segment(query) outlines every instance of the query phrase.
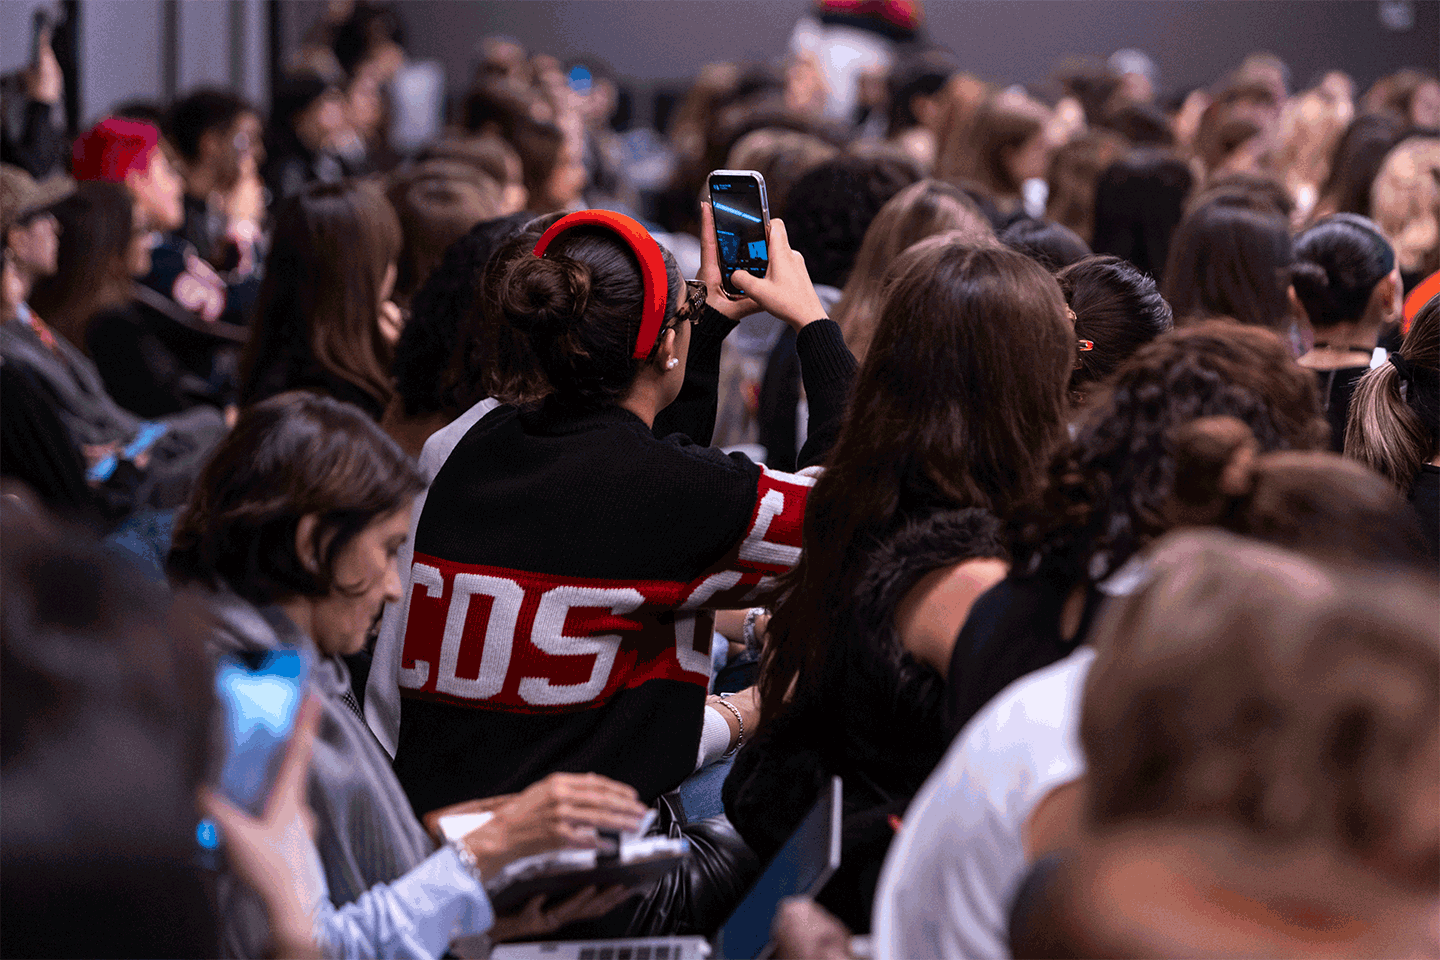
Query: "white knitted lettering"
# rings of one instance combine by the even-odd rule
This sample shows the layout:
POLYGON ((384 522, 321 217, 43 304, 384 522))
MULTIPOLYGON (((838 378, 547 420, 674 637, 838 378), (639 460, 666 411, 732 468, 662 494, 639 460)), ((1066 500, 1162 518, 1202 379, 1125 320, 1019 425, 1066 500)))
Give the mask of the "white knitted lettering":
POLYGON ((571 608, 602 608, 617 616, 632 612, 644 604, 643 594, 632 588, 608 588, 577 586, 559 586, 549 590, 541 597, 531 633, 531 642, 543 652, 559 656, 595 656, 589 679, 578 684, 556 684, 544 677, 524 677, 519 684, 519 696, 528 703, 547 706, 584 703, 595 699, 605 690, 622 638, 618 633, 580 637, 565 636, 564 631, 571 608))
POLYGON ((525 591, 511 579, 463 573, 455 575, 452 597, 444 629, 436 688, 438 692, 475 699, 489 699, 502 691, 509 666, 517 621, 525 591), (480 665, 476 679, 458 677, 457 669, 471 598, 476 594, 493 598, 483 637, 480 665))

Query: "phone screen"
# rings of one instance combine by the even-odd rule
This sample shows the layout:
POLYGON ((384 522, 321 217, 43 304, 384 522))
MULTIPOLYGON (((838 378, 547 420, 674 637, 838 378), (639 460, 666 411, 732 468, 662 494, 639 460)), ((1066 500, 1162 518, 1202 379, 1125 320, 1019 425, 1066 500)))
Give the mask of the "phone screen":
POLYGON ((300 651, 281 650, 222 658, 218 666, 215 683, 222 710, 225 757, 219 776, 219 791, 232 802, 256 816, 261 813, 271 791, 304 694, 309 665, 300 651))
POLYGON ((713 212, 723 288, 730 295, 740 297, 744 294, 730 283, 730 274, 739 268, 755 276, 764 276, 768 268, 768 246, 766 228, 769 216, 762 175, 754 172, 718 171, 709 176, 709 194, 713 212))

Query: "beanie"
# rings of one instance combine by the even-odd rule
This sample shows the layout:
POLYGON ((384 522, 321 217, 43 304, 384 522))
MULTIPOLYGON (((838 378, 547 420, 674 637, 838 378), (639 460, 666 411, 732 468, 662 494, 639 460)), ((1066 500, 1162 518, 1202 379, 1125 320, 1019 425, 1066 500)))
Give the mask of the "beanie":
POLYGON ((120 183, 131 170, 142 170, 148 166, 151 153, 159 143, 159 132, 155 126, 144 122, 111 117, 104 120, 76 140, 73 151, 73 176, 78 181, 97 180, 120 183))

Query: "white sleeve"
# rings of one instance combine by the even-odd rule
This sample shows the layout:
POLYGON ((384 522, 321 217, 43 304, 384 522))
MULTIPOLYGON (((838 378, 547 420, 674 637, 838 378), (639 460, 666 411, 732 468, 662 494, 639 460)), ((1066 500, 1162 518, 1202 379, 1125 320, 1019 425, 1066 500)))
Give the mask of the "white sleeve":
POLYGON ((373 886, 352 902, 336 909, 326 896, 319 904, 314 929, 322 954, 328 958, 374 958, 378 960, 431 960, 444 954, 453 939, 484 933, 494 925, 493 910, 482 886, 462 863, 453 848, 445 846, 393 883, 373 886))
POLYGON ((706 705, 695 768, 696 772, 719 759, 730 748, 730 732, 728 722, 720 712, 722 708, 706 705))

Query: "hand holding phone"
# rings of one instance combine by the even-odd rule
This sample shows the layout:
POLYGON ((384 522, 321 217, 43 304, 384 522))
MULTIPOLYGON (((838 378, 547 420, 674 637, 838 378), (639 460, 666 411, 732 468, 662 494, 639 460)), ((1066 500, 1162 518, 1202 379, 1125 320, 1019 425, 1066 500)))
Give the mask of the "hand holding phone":
POLYGON ((744 270, 737 270, 730 279, 750 299, 797 331, 816 320, 826 318, 827 312, 809 277, 803 256, 790 247, 784 223, 777 218, 770 222, 770 260, 768 273, 763 276, 755 276, 744 270))
POLYGON ((254 816, 260 816, 277 781, 286 745, 293 734, 305 692, 310 665, 304 655, 298 650, 277 650, 222 658, 217 668, 215 684, 221 707, 225 754, 219 777, 219 791, 227 800, 254 816))
MULTIPOLYGON (((237 875, 262 897, 278 942, 294 946, 310 944, 314 905, 324 877, 318 875, 319 862, 313 846, 314 817, 307 800, 310 760, 321 713, 320 701, 312 695, 304 699, 294 715, 293 732, 262 812, 251 815, 217 791, 203 788, 199 799, 202 812, 220 828, 226 838, 226 855, 237 875)), ((297 956, 305 954, 280 950, 280 956, 297 956)))
POLYGON ((731 282, 731 274, 740 268, 761 277, 767 272, 769 259, 769 211, 764 179, 758 172, 745 170, 715 170, 706 179, 713 220, 709 228, 715 239, 723 294, 733 299, 739 299, 745 295, 731 282))

